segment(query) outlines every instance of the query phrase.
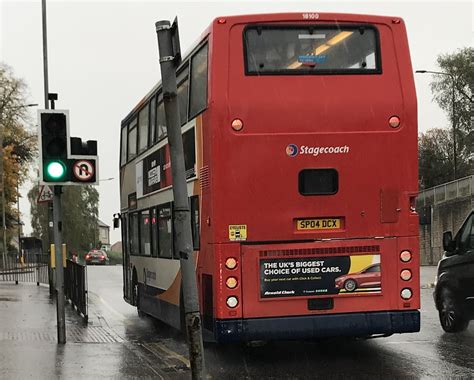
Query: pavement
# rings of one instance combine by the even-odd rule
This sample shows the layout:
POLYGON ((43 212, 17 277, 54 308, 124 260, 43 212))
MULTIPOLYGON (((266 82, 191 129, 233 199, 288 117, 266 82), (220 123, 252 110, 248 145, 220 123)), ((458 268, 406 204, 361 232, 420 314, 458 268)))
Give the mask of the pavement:
MULTIPOLYGON (((0 283, 0 379, 57 379, 138 378, 189 379, 190 373, 185 352, 181 351, 181 355, 164 344, 147 342, 147 336, 151 337, 150 326, 147 321, 133 320, 133 333, 127 333, 127 327, 122 331, 114 325, 126 311, 112 308, 98 296, 91 292, 89 306, 89 322, 85 325, 82 319, 70 305, 66 305, 66 326, 67 344, 59 346, 56 342, 56 308, 54 299, 50 297, 48 287, 29 284, 0 283), (112 312, 116 314, 115 319, 106 315, 112 312), (140 340, 137 333, 141 327, 140 340)), ((420 281, 424 289, 432 287, 436 271, 436 266, 421 267, 420 281)), ((171 336, 164 340, 172 344, 176 340, 171 336)), ((213 356, 211 348, 208 355, 213 356)), ((186 347, 181 341, 181 347, 186 347)), ((116 295, 121 299, 121 294, 116 295)), ((125 322, 130 324, 130 319, 125 322)))
POLYGON ((126 341, 107 325, 106 321, 93 315, 87 326, 71 305, 66 305, 66 330, 67 344, 57 345, 56 314, 55 300, 51 298, 47 287, 28 284, 0 283, 0 379, 80 379, 117 378, 136 378, 136 374, 140 374, 140 378, 170 378, 164 371, 154 368, 157 358, 150 359, 140 351, 138 346, 126 341))

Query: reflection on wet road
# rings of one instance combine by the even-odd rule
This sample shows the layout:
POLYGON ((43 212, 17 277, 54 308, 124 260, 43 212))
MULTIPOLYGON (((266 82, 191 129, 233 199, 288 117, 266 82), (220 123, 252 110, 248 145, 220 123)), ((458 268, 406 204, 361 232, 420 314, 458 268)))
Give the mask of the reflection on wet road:
MULTIPOLYGON (((422 289, 422 328, 420 333, 397 335, 387 338, 368 340, 346 339, 328 339, 309 342, 277 342, 254 347, 242 345, 205 345, 206 365, 213 378, 240 379, 280 378, 307 379, 319 377, 342 378, 366 377, 377 378, 384 376, 391 378, 474 378, 474 321, 464 334, 445 334, 441 329, 431 295, 433 289, 422 289)), ((122 300, 122 266, 88 267, 90 301, 90 318, 108 326, 123 339, 126 346, 143 359, 143 371, 147 365, 169 378, 189 378, 186 343, 179 332, 150 318, 140 319, 135 309, 122 300)), ((133 375, 140 377, 144 372, 133 375)))

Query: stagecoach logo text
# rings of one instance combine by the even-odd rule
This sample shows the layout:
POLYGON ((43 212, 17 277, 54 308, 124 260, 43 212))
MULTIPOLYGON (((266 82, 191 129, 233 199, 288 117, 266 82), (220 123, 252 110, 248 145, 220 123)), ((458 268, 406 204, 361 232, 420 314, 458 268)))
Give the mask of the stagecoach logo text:
POLYGON ((350 148, 346 145, 342 146, 307 146, 303 145, 299 147, 294 144, 289 144, 286 148, 286 154, 290 157, 294 157, 298 155, 298 154, 303 155, 308 155, 317 156, 323 154, 340 154, 349 153, 350 148))

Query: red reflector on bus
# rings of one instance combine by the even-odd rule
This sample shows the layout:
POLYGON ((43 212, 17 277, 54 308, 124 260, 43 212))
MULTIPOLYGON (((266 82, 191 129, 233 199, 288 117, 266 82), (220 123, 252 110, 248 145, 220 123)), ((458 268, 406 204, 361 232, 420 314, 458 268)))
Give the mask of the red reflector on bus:
POLYGON ((242 130, 243 126, 243 121, 237 118, 233 120, 231 125, 232 127, 235 131, 239 131, 242 130))
POLYGON ((389 120, 389 124, 392 128, 396 128, 400 126, 400 118, 397 116, 391 116, 389 120))
POLYGON ((409 269, 405 269, 401 272, 400 276, 402 280, 407 281, 411 279, 412 277, 412 273, 409 269))
POLYGON ((233 289, 238 286, 238 282, 237 278, 233 277, 228 277, 226 281, 226 286, 231 289, 233 289))
POLYGON ((226 19, 218 19, 218 24, 225 24, 226 23, 226 19))
POLYGON ((237 260, 235 258, 231 257, 226 260, 225 265, 228 269, 235 269, 237 266, 237 260))
POLYGON ((405 250, 400 253, 400 260, 403 262, 409 262, 411 260, 412 256, 411 252, 407 250, 405 250))

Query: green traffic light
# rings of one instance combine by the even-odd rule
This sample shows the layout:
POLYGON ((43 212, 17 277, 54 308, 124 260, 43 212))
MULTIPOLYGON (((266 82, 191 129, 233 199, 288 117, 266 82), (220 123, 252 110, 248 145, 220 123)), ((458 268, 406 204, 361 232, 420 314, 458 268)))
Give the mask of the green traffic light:
POLYGON ((63 163, 58 161, 52 161, 54 162, 50 162, 47 166, 47 172, 49 177, 53 179, 60 179, 65 173, 65 167, 63 163))

